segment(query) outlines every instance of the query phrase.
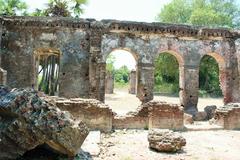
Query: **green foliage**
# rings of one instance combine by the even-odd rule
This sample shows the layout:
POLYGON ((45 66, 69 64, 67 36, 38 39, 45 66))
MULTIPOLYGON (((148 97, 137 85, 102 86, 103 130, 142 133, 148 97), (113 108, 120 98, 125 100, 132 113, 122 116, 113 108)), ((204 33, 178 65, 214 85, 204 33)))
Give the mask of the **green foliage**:
POLYGON ((37 9, 31 14, 34 16, 44 16, 61 17, 78 17, 82 14, 84 10, 83 11, 83 7, 87 2, 87 0, 49 0, 48 5, 47 3, 47 8, 43 9, 44 10, 37 9))
POLYGON ((124 83, 128 83, 129 79, 129 72, 130 72, 128 68, 126 67, 128 66, 123 66, 120 68, 115 70, 114 75, 115 82, 124 83))
POLYGON ((173 1, 163 7, 161 11, 157 17, 157 21, 158 20, 162 22, 173 23, 184 23, 198 25, 203 25, 213 27, 219 27, 217 26, 226 27, 239 28, 240 26, 240 20, 239 22, 240 16, 240 7, 237 5, 236 0, 171 0, 173 1))
POLYGON ((6 15, 10 16, 21 15, 27 15, 27 5, 24 1, 20 0, 0 0, 0 15, 6 15))
POLYGON ((203 57, 200 64, 199 79, 199 87, 201 91, 198 93, 203 96, 222 96, 222 92, 220 87, 219 78, 219 70, 218 65, 216 61, 213 57, 207 55, 203 57))
POLYGON ((173 94, 178 94, 179 84, 179 65, 177 59, 172 55, 168 53, 163 53, 159 55, 159 56, 155 61, 155 65, 154 78, 155 76, 154 82, 155 80, 154 91, 157 92, 173 94))
POLYGON ((115 71, 114 67, 114 63, 116 59, 114 55, 110 54, 107 59, 106 62, 106 68, 107 72, 114 73, 114 69, 115 71))

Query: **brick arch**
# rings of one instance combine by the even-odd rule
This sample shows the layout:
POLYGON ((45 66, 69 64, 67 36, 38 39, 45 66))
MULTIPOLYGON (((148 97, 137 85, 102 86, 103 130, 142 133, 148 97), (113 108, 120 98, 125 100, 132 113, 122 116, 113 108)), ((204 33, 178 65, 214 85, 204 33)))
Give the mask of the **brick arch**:
POLYGON ((139 55, 131 49, 130 48, 126 48, 118 47, 119 48, 114 48, 109 51, 106 53, 104 53, 102 58, 102 62, 106 63, 107 57, 113 52, 119 50, 121 50, 129 52, 134 58, 136 62, 137 63, 138 63, 139 57, 139 55))
POLYGON ((155 55, 154 59, 158 58, 160 54, 167 53, 173 56, 177 59, 179 66, 180 67, 184 65, 184 60, 182 56, 182 55, 177 52, 173 50, 161 50, 158 52, 159 53, 155 55))
POLYGON ((224 70, 225 69, 225 65, 226 65, 224 57, 223 57, 219 54, 215 52, 210 52, 206 54, 201 57, 201 61, 203 57, 207 55, 213 57, 216 61, 218 64, 219 70, 224 70))
POLYGON ((218 65, 219 73, 219 77, 220 87, 222 91, 223 96, 223 100, 225 104, 232 101, 231 96, 227 87, 226 83, 228 82, 227 78, 229 74, 226 68, 226 63, 224 57, 219 54, 215 52, 210 52, 208 53, 203 55, 200 60, 199 65, 200 67, 201 60, 202 60, 204 56, 209 56, 213 58, 214 58, 218 65))

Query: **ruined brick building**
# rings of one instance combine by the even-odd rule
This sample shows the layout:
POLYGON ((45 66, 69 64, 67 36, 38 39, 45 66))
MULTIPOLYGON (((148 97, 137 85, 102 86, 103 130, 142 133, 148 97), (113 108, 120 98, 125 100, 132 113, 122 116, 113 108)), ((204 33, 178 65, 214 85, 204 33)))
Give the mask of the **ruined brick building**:
POLYGON ((59 96, 68 97, 74 97, 93 98, 104 101, 105 89, 106 58, 113 50, 120 49, 127 50, 135 57, 137 64, 137 97, 143 102, 147 102, 153 99, 154 71, 154 59, 163 52, 167 52, 175 56, 179 63, 180 79, 180 98, 181 104, 187 112, 192 113, 197 111, 199 80, 199 67, 201 58, 205 55, 212 56, 218 62, 220 73, 220 81, 225 103, 232 102, 240 102, 240 81, 239 77, 240 71, 240 33, 224 29, 213 29, 183 25, 178 25, 158 23, 145 23, 108 20, 97 21, 90 19, 54 18, 32 17, 0 17, 0 43, 1 47, 0 68, 0 82, 5 83, 12 87, 32 87, 37 89, 38 81, 37 83, 39 56, 46 54, 51 54, 59 56, 59 96))

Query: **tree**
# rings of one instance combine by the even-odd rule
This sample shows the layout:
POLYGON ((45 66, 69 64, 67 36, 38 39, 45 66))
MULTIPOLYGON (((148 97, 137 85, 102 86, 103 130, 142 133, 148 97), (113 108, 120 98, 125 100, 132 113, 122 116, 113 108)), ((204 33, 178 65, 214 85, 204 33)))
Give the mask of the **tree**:
POLYGON ((114 63, 116 59, 114 55, 112 54, 110 54, 107 59, 106 62, 106 68, 107 72, 111 72, 109 73, 113 74, 115 70, 114 65, 114 63))
POLYGON ((123 65, 125 66, 120 67, 120 68, 115 70, 114 74, 115 82, 124 83, 128 83, 129 79, 129 72, 130 72, 128 68, 126 67, 128 66, 123 65))
POLYGON ((239 28, 240 26, 240 21, 239 23, 240 15, 240 10, 238 5, 235 0, 173 0, 173 1, 163 7, 156 19, 162 22, 173 23, 180 23, 198 25, 202 25, 212 27, 224 27, 239 28))
POLYGON ((6 15, 10 16, 21 15, 26 15, 27 13, 27 4, 21 0, 0 0, 0 15, 6 15))
POLYGON ((36 11, 31 15, 40 16, 44 16, 61 17, 78 17, 82 14, 84 10, 83 9, 83 4, 84 6, 87 2, 87 0, 49 0, 49 3, 47 4, 47 8, 43 9, 44 10, 36 9, 36 11))

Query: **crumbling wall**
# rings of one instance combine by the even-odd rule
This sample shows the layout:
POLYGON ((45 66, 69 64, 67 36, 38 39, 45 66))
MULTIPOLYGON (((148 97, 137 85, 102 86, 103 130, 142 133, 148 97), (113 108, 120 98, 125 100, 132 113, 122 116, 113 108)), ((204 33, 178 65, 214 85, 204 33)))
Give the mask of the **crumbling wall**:
POLYGON ((86 30, 89 27, 88 22, 82 21, 78 23, 74 20, 54 18, 56 19, 28 17, 21 19, 22 18, 10 19, 6 18, 5 21, 6 32, 3 41, 2 39, 3 48, 6 48, 3 55, 2 64, 3 68, 8 71, 8 85, 12 87, 30 87, 37 88, 37 76, 38 72, 36 66, 35 52, 39 50, 56 50, 60 52, 59 90, 59 95, 66 97, 89 97, 89 46, 89 36, 86 30))
POLYGON ((113 121, 113 128, 116 129, 148 129, 148 106, 143 104, 144 105, 139 106, 136 112, 130 112, 125 116, 117 116, 119 115, 114 116, 113 121))
POLYGON ((182 130, 184 126, 183 123, 183 107, 174 104, 170 104, 163 102, 155 101, 151 101, 139 106, 139 107, 136 112, 130 112, 125 116, 115 116, 113 120, 113 128, 116 129, 145 129, 158 128, 165 129, 182 130))
POLYGON ((4 26, 6 30, 2 39, 2 47, 5 51, 2 57, 2 68, 8 71, 7 81, 8 85, 15 87, 31 87, 36 88, 37 84, 36 72, 36 68, 34 60, 34 51, 41 48, 56 49, 61 53, 60 58, 59 95, 66 97, 81 97, 98 99, 104 103, 105 95, 106 59, 108 54, 117 49, 121 49, 126 50, 132 53, 137 62, 137 97, 143 102, 147 102, 153 99, 154 73, 154 61, 162 52, 167 52, 175 56, 179 63, 180 95, 181 104, 186 112, 193 114, 197 113, 199 78, 199 67, 201 58, 205 55, 210 55, 216 59, 220 67, 220 82, 224 97, 224 103, 234 102, 238 102, 240 97, 238 93, 240 88, 239 81, 239 59, 236 53, 240 52, 236 48, 237 44, 234 39, 240 39, 240 34, 226 29, 212 29, 196 27, 184 25, 176 25, 157 23, 145 23, 108 20, 97 21, 93 20, 79 20, 68 18, 16 17, 4 17, 4 26))
POLYGON ((181 130, 184 128, 183 119, 184 114, 183 109, 184 108, 180 106, 175 104, 171 104, 164 102, 150 101, 152 102, 148 102, 149 110, 149 129, 155 128, 166 129, 181 130))
POLYGON ((110 132, 112 129, 112 123, 113 113, 111 109, 106 105, 97 100, 91 99, 83 99, 77 98, 73 99, 55 98, 57 99, 53 99, 53 100, 57 107, 64 111, 69 111, 74 117, 77 121, 79 119, 86 123, 88 127, 92 130, 99 130, 105 132, 110 132))
POLYGON ((215 120, 212 120, 214 123, 221 126, 225 129, 240 129, 240 104, 238 103, 229 103, 223 107, 217 108, 215 112, 214 119, 215 120))

